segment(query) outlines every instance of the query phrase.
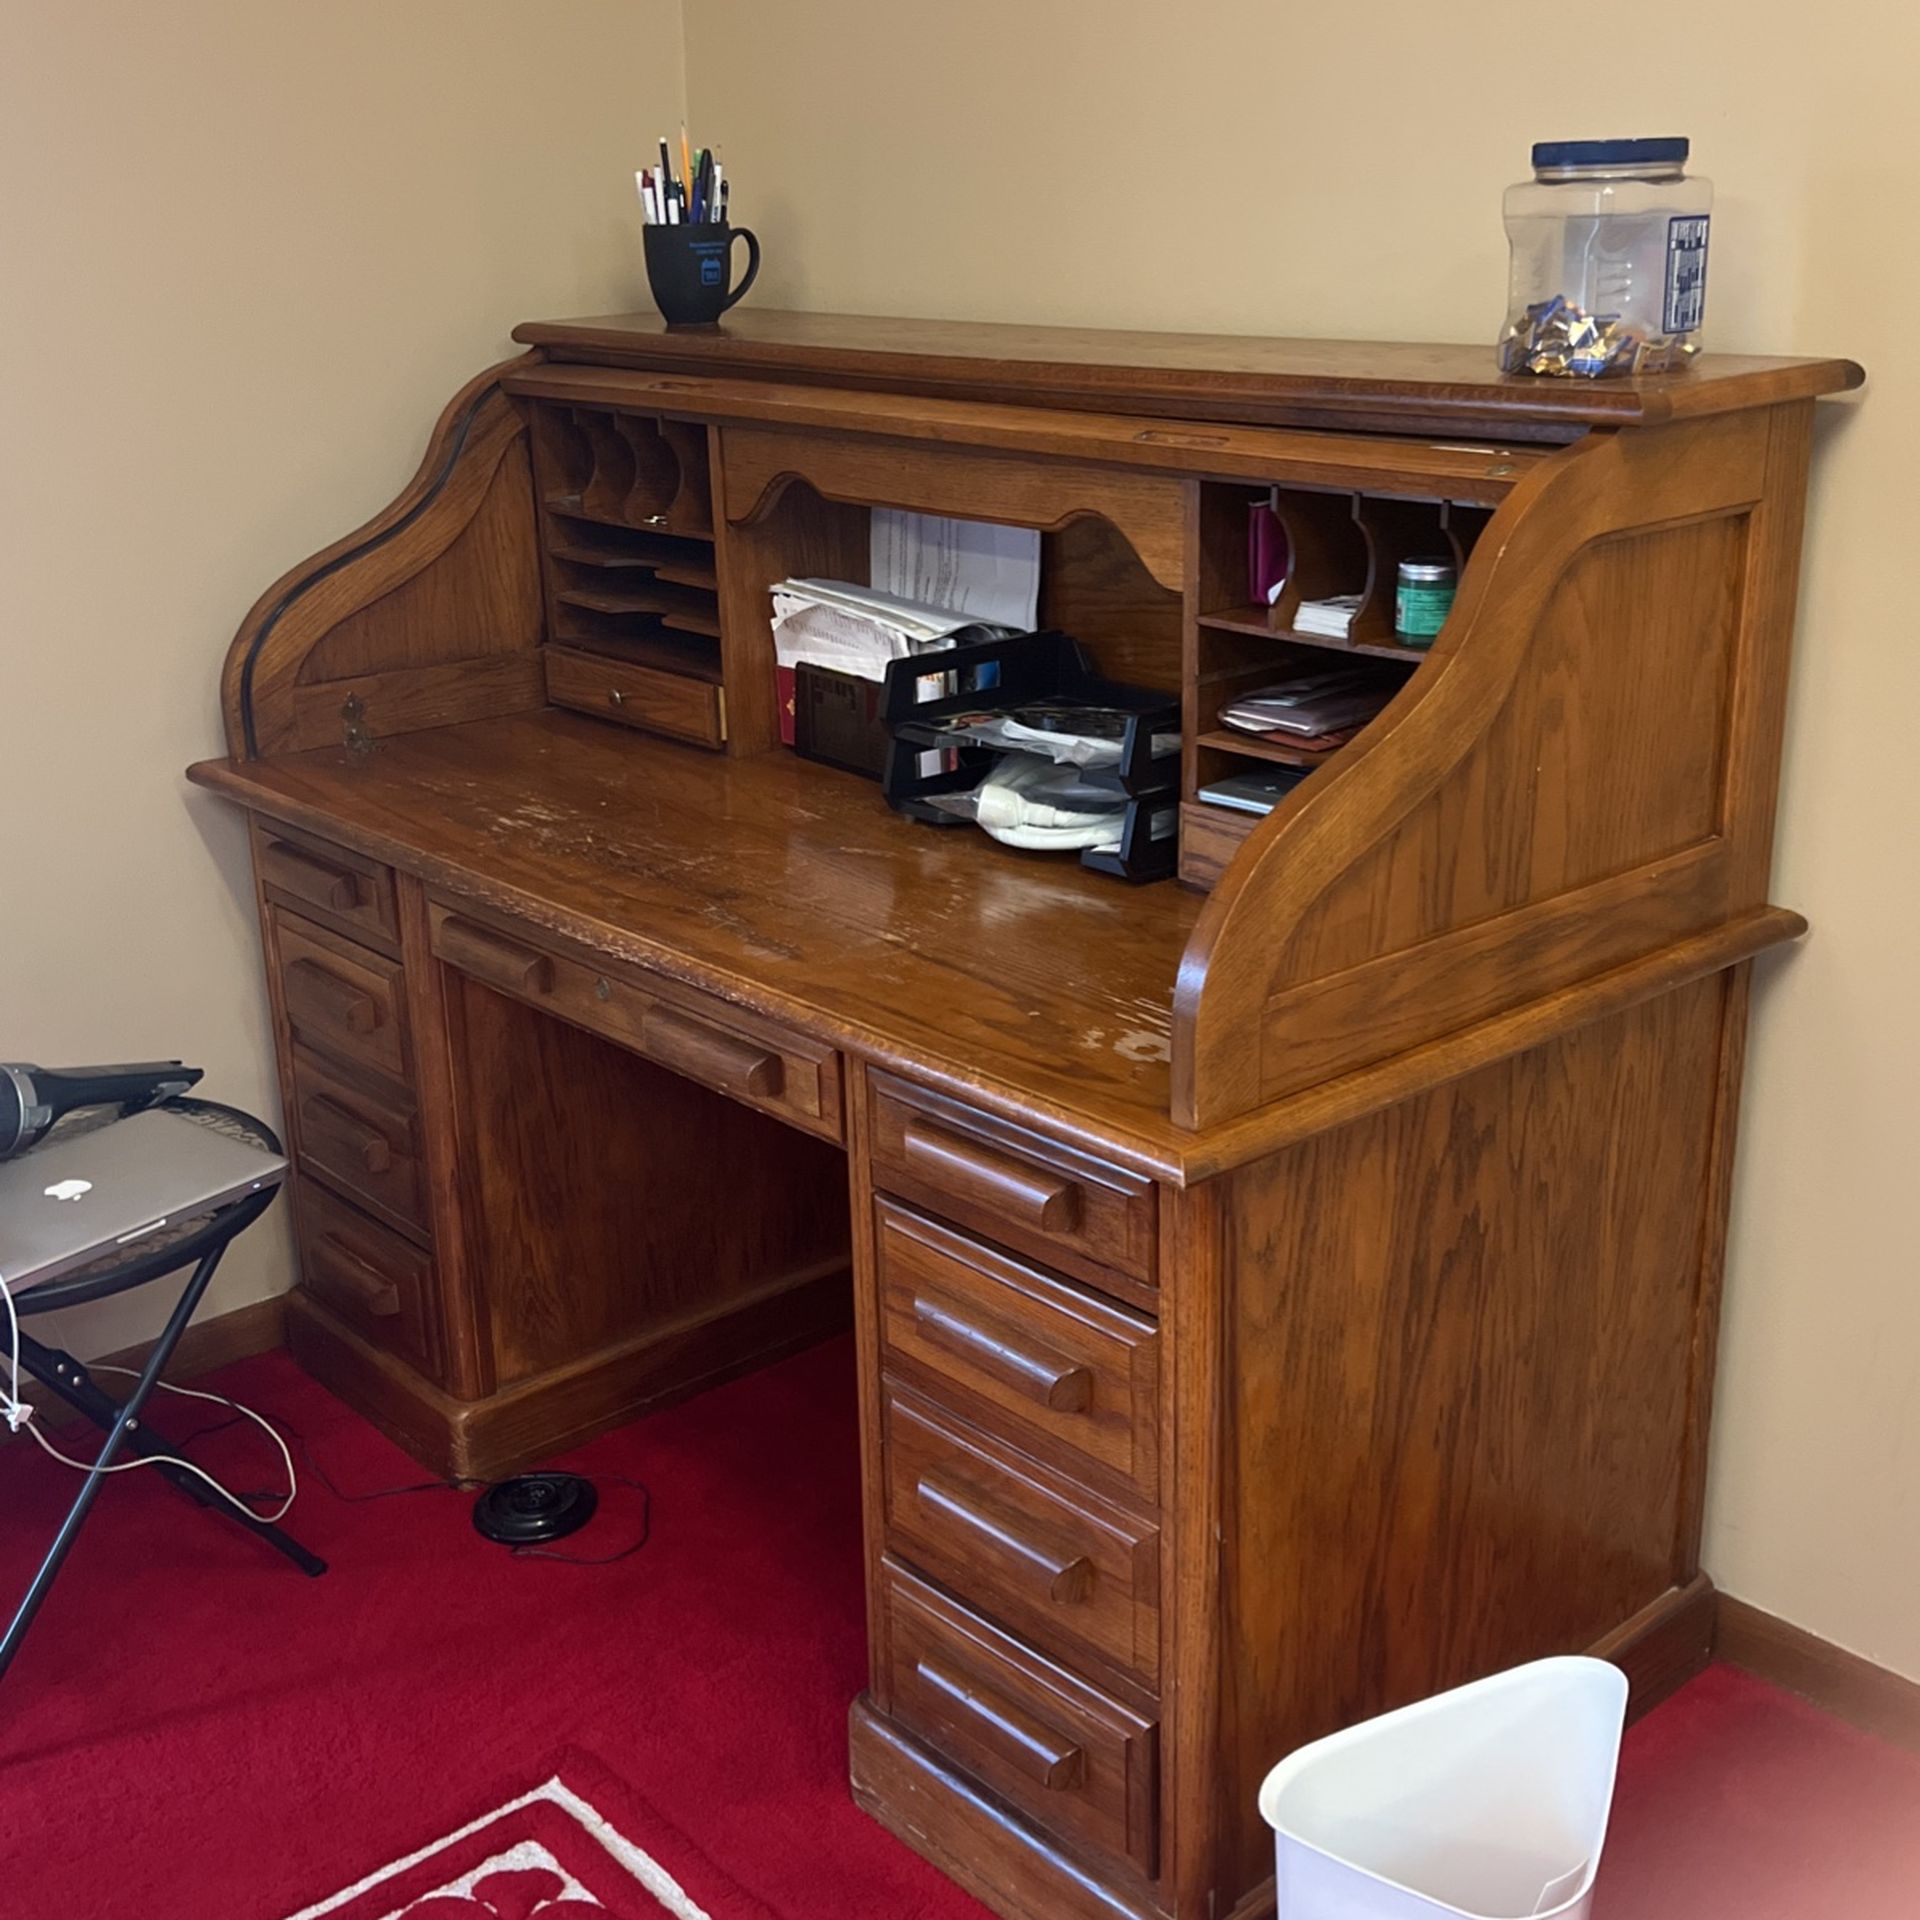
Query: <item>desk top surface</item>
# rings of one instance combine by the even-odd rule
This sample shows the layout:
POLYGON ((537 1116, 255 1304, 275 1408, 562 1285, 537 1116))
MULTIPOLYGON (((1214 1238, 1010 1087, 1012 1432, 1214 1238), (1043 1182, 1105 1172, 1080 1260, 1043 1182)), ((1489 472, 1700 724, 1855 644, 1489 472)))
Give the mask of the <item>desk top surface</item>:
POLYGON ((1865 374, 1850 360, 1706 354, 1682 371, 1597 380, 1548 379, 1499 373, 1491 343, 1473 345, 1294 339, 827 314, 742 307, 715 327, 671 329, 652 312, 522 323, 513 338, 555 356, 674 371, 833 382, 976 398, 1175 414, 1199 420, 1334 419, 1358 427, 1415 413, 1477 423, 1480 430, 1643 425, 1836 392, 1861 385, 1865 374))
POLYGON ((1168 1042, 1174 978, 1202 899, 1170 882, 1137 887, 1081 869, 1072 859, 999 848, 972 829, 935 829, 892 814, 872 782, 800 761, 785 751, 732 759, 547 710, 396 736, 360 759, 333 748, 251 762, 212 761, 190 770, 195 781, 296 826, 305 826, 597 950, 655 968, 949 1086, 985 1092, 1162 1163, 1191 1138, 1171 1123, 1168 1042))

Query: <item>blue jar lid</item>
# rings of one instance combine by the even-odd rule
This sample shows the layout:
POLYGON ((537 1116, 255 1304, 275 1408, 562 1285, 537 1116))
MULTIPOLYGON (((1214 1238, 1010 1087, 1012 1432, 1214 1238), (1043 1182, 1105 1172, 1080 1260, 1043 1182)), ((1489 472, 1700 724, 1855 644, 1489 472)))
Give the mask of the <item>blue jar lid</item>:
POLYGON ((1536 143, 1532 149, 1532 166, 1537 170, 1603 166, 1634 167, 1684 164, 1690 155, 1690 141, 1684 137, 1570 141, 1536 143))

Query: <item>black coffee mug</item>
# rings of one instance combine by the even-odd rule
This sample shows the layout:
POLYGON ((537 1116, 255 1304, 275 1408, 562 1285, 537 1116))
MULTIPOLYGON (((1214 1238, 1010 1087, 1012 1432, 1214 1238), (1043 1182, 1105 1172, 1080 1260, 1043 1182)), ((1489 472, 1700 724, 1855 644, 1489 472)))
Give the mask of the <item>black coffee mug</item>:
POLYGON ((714 223, 651 225, 644 228, 645 259, 652 294, 669 326, 711 326, 749 290, 761 264, 758 240, 749 229, 714 223), (729 291, 732 243, 743 238, 748 246, 746 275, 729 291))

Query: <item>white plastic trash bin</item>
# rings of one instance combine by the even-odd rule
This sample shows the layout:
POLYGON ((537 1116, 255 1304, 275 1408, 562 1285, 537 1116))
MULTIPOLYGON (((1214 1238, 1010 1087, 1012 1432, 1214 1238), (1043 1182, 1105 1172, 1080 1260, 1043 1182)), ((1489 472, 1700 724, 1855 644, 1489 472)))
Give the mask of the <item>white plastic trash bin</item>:
POLYGON ((1569 1657, 1541 1661, 1445 1693, 1309 1744, 1282 1761, 1262 1783, 1259 1809, 1275 1832, 1278 1920, 1533 1920, 1585 1920, 1606 1832, 1628 1692, 1625 1675, 1600 1659, 1569 1657))

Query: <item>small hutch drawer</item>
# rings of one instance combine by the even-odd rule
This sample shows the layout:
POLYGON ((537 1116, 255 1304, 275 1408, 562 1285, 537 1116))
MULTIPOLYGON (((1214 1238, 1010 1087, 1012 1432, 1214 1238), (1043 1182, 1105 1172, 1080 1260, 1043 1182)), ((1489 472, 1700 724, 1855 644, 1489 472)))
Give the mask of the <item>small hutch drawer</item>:
POLYGON ((721 686, 684 674, 667 672, 578 649, 549 645, 545 653, 546 689, 552 703, 709 747, 723 746, 726 736, 724 698, 721 686))

